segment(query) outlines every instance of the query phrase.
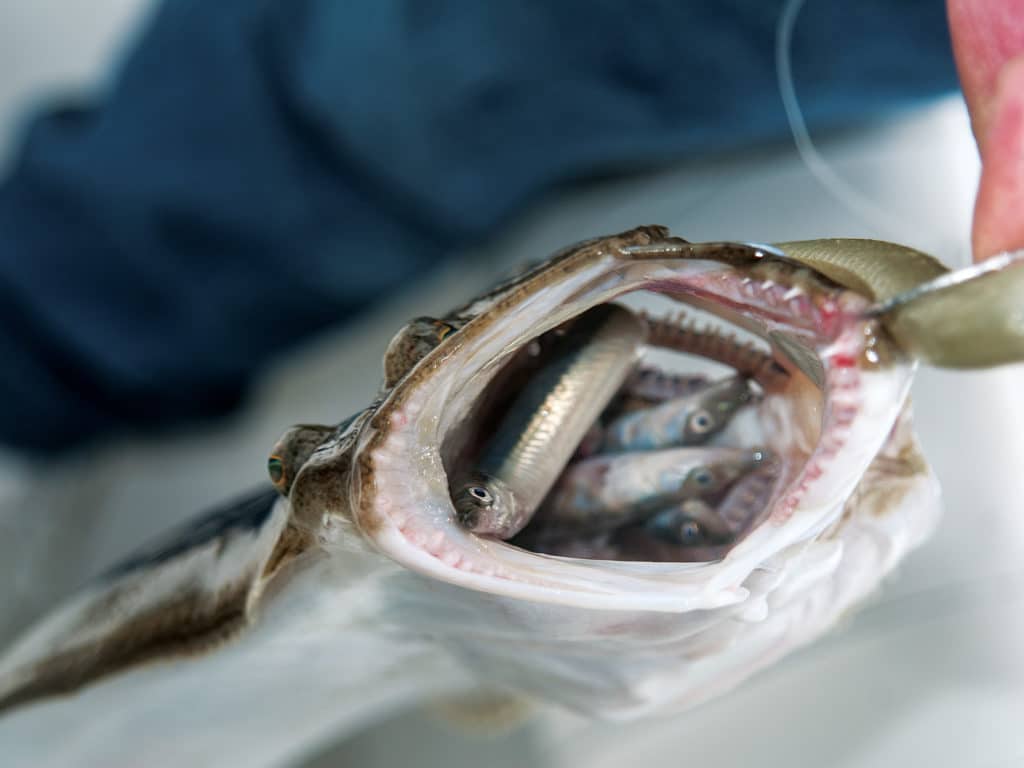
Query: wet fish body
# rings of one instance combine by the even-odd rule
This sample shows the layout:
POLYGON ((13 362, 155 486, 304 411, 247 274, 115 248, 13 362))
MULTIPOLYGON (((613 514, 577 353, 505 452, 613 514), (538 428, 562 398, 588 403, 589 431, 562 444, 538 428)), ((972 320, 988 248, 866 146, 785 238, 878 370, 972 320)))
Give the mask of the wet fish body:
POLYGON ((1000 280, 938 282, 949 270, 923 253, 877 241, 827 240, 774 247, 740 243, 689 243, 656 226, 580 243, 443 317, 399 332, 381 395, 354 418, 324 430, 320 444, 283 445, 279 450, 282 496, 268 508, 242 506, 207 516, 79 592, 31 628, 0 659, 0 742, 11 764, 105 766, 124 761, 125 738, 134 738, 146 764, 174 766, 197 760, 255 765, 288 764, 310 747, 428 696, 483 685, 511 690, 595 716, 622 719, 677 712, 721 695, 758 670, 818 637, 866 597, 935 526, 938 486, 914 438, 906 398, 916 359, 956 367, 1023 359, 1024 328, 1005 323, 1006 308, 1024 306, 1024 255, 998 266, 1000 280), (665 546, 663 562, 605 560, 611 549, 580 541, 575 558, 550 556, 469 532, 457 522, 448 478, 464 470, 465 422, 509 355, 592 308, 636 291, 652 291, 716 315, 757 335, 767 348, 754 373, 768 373, 756 418, 782 470, 777 485, 735 546, 702 549, 665 546))
POLYGON ((641 365, 636 368, 627 381, 623 390, 626 396, 645 400, 651 403, 658 403, 676 398, 688 396, 699 392, 711 385, 712 381, 708 375, 694 373, 686 374, 665 372, 655 368, 641 365))
POLYGON ((551 357, 514 400, 492 438, 488 442, 469 477, 453 493, 456 512, 463 525, 473 532, 507 539, 522 530, 586 434, 618 390, 639 357, 645 331, 644 323, 625 308, 604 304, 582 315, 556 342, 551 357))
POLYGON ((586 536, 624 526, 642 519, 661 508, 686 499, 713 498, 758 463, 761 453, 742 448, 704 448, 687 447, 654 451, 602 455, 586 459, 568 467, 538 513, 535 525, 548 532, 558 531, 586 536))
POLYGON ((655 537, 670 544, 680 547, 688 547, 729 544, 736 534, 713 506, 702 500, 690 499, 657 512, 644 521, 643 527, 646 532, 655 537))
POLYGON ((746 377, 735 376, 712 384, 686 396, 669 399, 651 408, 633 411, 617 418, 605 428, 601 452, 628 451, 649 451, 676 446, 701 445, 725 428, 734 414, 754 398, 746 377))

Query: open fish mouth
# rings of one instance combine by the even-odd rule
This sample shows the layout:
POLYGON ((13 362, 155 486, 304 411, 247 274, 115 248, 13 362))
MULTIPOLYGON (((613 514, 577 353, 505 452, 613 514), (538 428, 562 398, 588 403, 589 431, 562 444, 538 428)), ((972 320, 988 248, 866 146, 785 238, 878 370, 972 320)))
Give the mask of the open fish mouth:
POLYGON ((267 462, 274 485, 210 513, 106 574, 35 626, 0 661, 0 710, 69 692, 154 658, 203 653, 248 631, 236 654, 179 670, 204 689, 206 671, 221 669, 220 692, 252 678, 249 662, 287 642, 300 649, 286 673, 335 690, 310 661, 350 662, 358 693, 380 685, 363 662, 377 662, 376 674, 398 679, 386 654, 366 654, 366 638, 396 640, 391 649, 441 646, 488 683, 604 716, 626 717, 694 705, 719 694, 824 631, 867 594, 935 526, 939 488, 911 433, 907 393, 917 360, 948 367, 977 367, 1024 360, 1024 329, 1016 321, 1024 294, 1024 254, 1008 254, 954 273, 921 252, 878 241, 828 240, 770 246, 686 243, 659 227, 643 227, 576 245, 442 318, 417 318, 398 331, 384 356, 384 383, 376 402, 338 426, 299 425, 286 432, 267 462), (660 314, 642 317, 627 307, 647 293, 747 334, 743 343, 660 314), (700 409, 683 396, 696 357, 723 364, 730 376, 698 385, 700 409))
MULTIPOLYGON (((549 475, 555 479, 520 529, 496 536, 528 551, 583 559, 662 562, 707 562, 721 558, 757 524, 795 468, 808 459, 806 447, 816 440, 803 429, 780 431, 768 424, 781 406, 793 413, 794 406, 774 402, 805 391, 810 397, 795 407, 821 408, 817 389, 793 383, 787 366, 777 360, 768 345, 739 340, 736 333, 678 315, 661 318, 642 313, 634 316, 645 342, 637 348, 639 362, 624 354, 625 379, 580 437, 560 423, 547 425, 542 414, 534 419, 541 434, 533 459, 539 466, 526 478, 535 486, 549 475), (559 472, 545 465, 560 460, 550 443, 568 437, 573 444, 572 455, 559 472), (725 368, 725 375, 707 374, 708 368, 725 368)), ((556 364, 558 350, 584 319, 576 318, 528 343, 493 378, 458 430, 449 436, 440 453, 449 479, 465 475, 463 467, 485 465, 484 447, 514 409, 526 382, 534 382, 556 364)), ((582 409, 581 399, 601 397, 586 375, 567 382, 575 388, 562 407, 582 409)), ((489 531, 460 520, 469 530, 486 535, 489 531)), ((460 510, 458 486, 453 486, 457 517, 460 510)), ((800 425, 814 424, 802 414, 800 425)))
MULTIPOLYGON (((701 246, 682 255, 664 246, 666 232, 658 228, 644 228, 581 245, 443 319, 444 338, 404 374, 358 432, 351 479, 352 516, 360 532, 391 559, 426 576, 490 594, 579 607, 680 612, 742 603, 750 594, 745 582, 774 557, 836 533, 848 501, 879 454, 902 457, 890 474, 903 482, 901 494, 935 498, 934 481, 920 460, 908 430, 897 428, 915 365, 870 314, 870 299, 784 257, 772 248, 744 244, 701 246), (737 480, 749 512, 724 540, 695 547, 668 545, 632 525, 608 535, 566 534, 544 542, 540 513, 512 542, 473 533, 461 524, 452 501, 452 485, 473 460, 504 398, 495 396, 528 371, 531 349, 593 308, 647 291, 710 314, 758 339, 745 359, 762 361, 743 373, 758 382, 745 429, 722 437, 726 444, 763 452, 764 461, 737 480)), ((685 337, 688 332, 669 321, 648 318, 648 345, 685 337)), ((326 544, 338 533, 338 521, 328 514, 311 521, 326 544)), ((891 495, 879 514, 901 507, 891 495)))

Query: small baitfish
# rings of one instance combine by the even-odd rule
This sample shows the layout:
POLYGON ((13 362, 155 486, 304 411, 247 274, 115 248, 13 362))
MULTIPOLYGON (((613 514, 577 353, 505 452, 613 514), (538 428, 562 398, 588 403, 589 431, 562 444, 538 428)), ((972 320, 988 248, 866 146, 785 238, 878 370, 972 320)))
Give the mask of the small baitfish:
POLYGON ((473 470, 454 487, 453 502, 458 521, 473 533, 509 538, 524 528, 596 419, 618 391, 637 361, 645 334, 645 323, 630 311, 608 303, 585 312, 555 343, 551 360, 532 378, 511 404, 493 437, 488 441, 473 470))
POLYGON ((740 376, 734 376, 715 383, 688 396, 670 399, 652 408, 630 412, 616 419, 606 427, 601 451, 646 451, 675 446, 700 445, 725 428, 735 413, 755 398, 747 378, 740 376))
POLYGON ((659 511, 646 520, 643 527, 646 532, 664 542, 682 547, 717 545, 729 543, 733 538, 735 533, 710 503, 700 499, 689 499, 679 504, 659 511))
POLYGON ((708 447, 685 447, 662 450, 595 456, 573 464, 564 473, 536 516, 536 525, 547 534, 558 532, 582 536, 589 536, 636 522, 660 509, 687 499, 710 499, 719 495, 738 479, 759 465, 766 454, 763 449, 708 447))
MULTIPOLYGON (((936 524, 938 486, 914 435, 906 396, 918 361, 945 367, 983 367, 1024 360, 1024 324, 1010 322, 1024 305, 1024 251, 953 272, 921 252, 879 241, 831 239, 771 246, 743 243, 690 243, 657 226, 588 240, 434 320, 419 318, 398 332, 385 355, 383 385, 373 403, 336 425, 290 429, 272 454, 270 486, 203 514, 89 583, 24 632, 0 658, 0 742, 3 765, 65 766, 234 764, 264 767, 293 764, 317 746, 428 698, 485 687, 517 691, 535 700, 614 720, 674 714, 720 696, 759 670, 819 637, 866 598, 936 524), (681 546, 665 543, 636 524, 596 540, 568 539, 560 553, 473 534, 460 521, 452 500, 517 397, 539 373, 521 351, 607 302, 652 292, 756 337, 757 349, 668 320, 647 320, 645 344, 728 364, 760 388, 750 445, 768 446, 780 472, 773 482, 754 468, 708 507, 740 535, 727 545, 681 546)), ((572 404, 602 414, 603 380, 595 376, 572 404)), ((534 404, 510 434, 521 436, 541 405, 534 404)), ((542 468, 552 483, 573 456, 542 468)), ((708 508, 689 504, 690 521, 700 524, 708 508)), ((515 489, 533 490, 513 472, 515 489)), ((678 536, 708 535, 679 526, 678 536)))
POLYGON ((630 375, 623 388, 622 397, 624 404, 622 410, 627 411, 677 398, 690 396, 702 391, 713 383, 709 376, 696 373, 668 373, 651 366, 641 365, 630 375))

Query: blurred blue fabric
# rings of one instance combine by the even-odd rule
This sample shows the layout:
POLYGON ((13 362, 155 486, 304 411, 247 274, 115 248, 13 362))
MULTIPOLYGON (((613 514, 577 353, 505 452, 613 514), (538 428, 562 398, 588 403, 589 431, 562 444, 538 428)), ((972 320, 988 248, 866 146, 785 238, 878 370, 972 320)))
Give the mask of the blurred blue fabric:
MULTIPOLYGON (((788 135, 773 68, 774 33, 782 0, 664 1, 537 0, 506 3, 447 0, 167 0, 154 14, 102 103, 50 112, 31 124, 13 170, 0 189, 0 398, 0 441, 25 451, 55 452, 116 431, 156 428, 224 413, 238 403, 252 379, 275 355, 419 276, 447 254, 481 240, 541 192, 561 183, 788 135)), ((809 2, 794 32, 793 64, 798 92, 812 127, 843 126, 956 88, 942 0, 809 2)))

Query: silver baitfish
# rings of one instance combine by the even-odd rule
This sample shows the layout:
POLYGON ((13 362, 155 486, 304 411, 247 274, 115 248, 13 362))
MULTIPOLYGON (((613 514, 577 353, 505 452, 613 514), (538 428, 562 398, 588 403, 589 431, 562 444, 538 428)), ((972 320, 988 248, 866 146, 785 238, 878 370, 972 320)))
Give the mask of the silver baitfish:
POLYGON ((685 499, 714 498, 739 478, 757 466, 765 455, 762 451, 740 448, 684 448, 595 456, 572 464, 566 469, 534 520, 534 524, 544 531, 588 535, 624 526, 653 513, 660 508, 685 499))
POLYGON ((474 533, 510 538, 524 527, 588 431, 620 387, 637 360, 646 329, 642 321, 626 309, 612 305, 601 305, 583 314, 555 342, 551 360, 541 367, 514 399, 468 476, 460 482, 453 493, 455 512, 461 524, 474 533))
POLYGON ((635 410, 612 421, 605 429, 601 448, 602 452, 623 451, 650 451, 668 447, 701 445, 725 428, 735 413, 753 400, 754 395, 746 378, 735 376, 710 385, 692 394, 671 399, 649 409, 635 410))
POLYGON ((696 552, 709 552, 698 548, 719 547, 730 545, 752 525, 771 499, 780 476, 780 467, 770 456, 760 455, 755 465, 730 487, 718 504, 714 505, 703 499, 689 499, 651 515, 643 521, 643 531, 661 542, 675 548, 653 547, 650 551, 652 561, 691 561, 696 552))
POLYGON ((711 504, 699 499, 690 499, 651 515, 643 524, 645 530, 653 536, 666 542, 681 547, 706 546, 716 544, 727 544, 732 540, 733 532, 711 504))

